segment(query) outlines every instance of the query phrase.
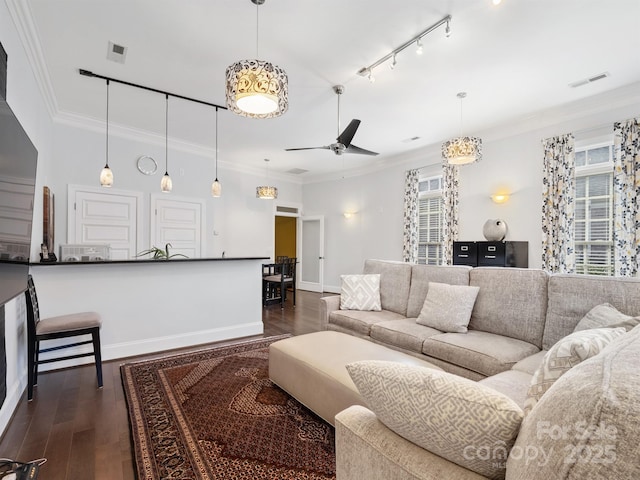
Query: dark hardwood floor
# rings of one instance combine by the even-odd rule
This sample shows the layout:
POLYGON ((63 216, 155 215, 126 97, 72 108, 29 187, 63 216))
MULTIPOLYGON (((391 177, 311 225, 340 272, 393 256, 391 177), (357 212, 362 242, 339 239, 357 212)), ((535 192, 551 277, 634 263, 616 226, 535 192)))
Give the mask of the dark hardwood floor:
MULTIPOLYGON (((128 361, 161 356, 165 353, 103 362, 104 387, 96 390, 95 367, 91 365, 40 374, 32 403, 27 401, 25 392, 7 429, 0 442, 0 457, 23 461, 47 458, 47 463, 40 468, 39 480, 134 480, 135 476, 126 405, 118 366, 128 361)), ((264 337, 288 333, 299 335, 319 330, 319 299, 323 294, 301 291, 297 291, 297 307, 292 307, 290 297, 284 310, 278 304, 263 308, 264 337)), ((230 344, 232 340, 210 345, 230 344)))

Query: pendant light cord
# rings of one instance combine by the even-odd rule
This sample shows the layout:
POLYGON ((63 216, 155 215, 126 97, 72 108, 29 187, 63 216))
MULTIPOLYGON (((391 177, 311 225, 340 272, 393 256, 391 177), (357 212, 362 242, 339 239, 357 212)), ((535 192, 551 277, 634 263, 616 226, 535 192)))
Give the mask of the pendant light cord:
POLYGON ((106 157, 105 168, 109 168, 108 162, 109 156, 109 86, 110 82, 107 78, 106 83, 107 88, 106 97, 106 150, 105 148, 106 153, 106 157))
POLYGON ((164 97, 166 98, 165 117, 165 175, 168 175, 168 100, 169 96, 167 95, 164 97))
POLYGON ((217 180, 218 154, 218 108, 216 108, 215 111, 216 122, 215 123, 215 180, 217 180))
POLYGON ((259 2, 256 2, 256 59, 259 59, 259 8, 259 2))

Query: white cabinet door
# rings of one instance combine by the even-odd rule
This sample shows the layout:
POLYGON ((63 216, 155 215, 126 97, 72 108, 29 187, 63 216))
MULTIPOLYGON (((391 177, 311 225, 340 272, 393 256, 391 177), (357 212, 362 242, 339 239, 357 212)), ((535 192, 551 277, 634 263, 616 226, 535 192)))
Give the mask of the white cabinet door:
POLYGON ((204 201, 197 199, 168 196, 164 194, 152 194, 151 199, 151 245, 164 249, 167 243, 171 245, 169 254, 177 253, 182 254, 190 258, 199 258, 205 256, 205 212, 206 206, 204 201))
POLYGON ((98 189, 69 185, 69 229, 68 236, 70 244, 110 244, 111 260, 133 259, 141 248, 142 222, 140 217, 142 198, 141 193, 115 190, 98 189))

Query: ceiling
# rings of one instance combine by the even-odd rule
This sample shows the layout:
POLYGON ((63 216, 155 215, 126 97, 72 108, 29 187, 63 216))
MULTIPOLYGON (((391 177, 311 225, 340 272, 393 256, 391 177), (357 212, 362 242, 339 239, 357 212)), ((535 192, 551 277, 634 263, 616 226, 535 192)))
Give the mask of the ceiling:
MULTIPOLYGON (((305 181, 337 171, 366 168, 388 163, 462 133, 468 134, 531 117, 539 112, 640 81, 639 0, 504 0, 497 6, 490 0, 321 0, 268 0, 258 8, 249 0, 56 0, 13 0, 33 22, 31 33, 40 50, 37 60, 46 71, 57 115, 90 117, 103 123, 105 112, 105 82, 77 74, 81 69, 221 105, 225 103, 225 68, 238 60, 256 57, 256 12, 259 19, 259 57, 285 68, 289 78, 289 110, 279 118, 260 120, 241 117, 222 110, 219 115, 219 160, 222 165, 264 169, 263 158, 269 158, 271 172, 285 172, 294 168, 309 170, 297 177, 305 181), (381 153, 378 157, 355 155, 337 156, 326 150, 285 152, 284 148, 329 145, 337 136, 337 100, 331 86, 338 84, 346 86, 340 102, 342 129, 354 117, 363 121, 352 143, 381 153), (443 26, 423 38, 424 54, 417 56, 413 45, 397 55, 397 67, 392 71, 386 63, 374 70, 375 84, 356 73, 450 13, 452 35, 446 39, 443 26), (108 41, 128 47, 124 65, 107 60, 108 41), (609 77, 574 89, 568 84, 606 72, 609 77), (469 94, 462 102, 455 95, 462 90, 469 94)), ((164 136, 164 96, 112 83, 109 120, 115 124, 164 136)), ((213 108, 171 98, 168 135, 173 139, 213 149, 215 120, 213 108)))

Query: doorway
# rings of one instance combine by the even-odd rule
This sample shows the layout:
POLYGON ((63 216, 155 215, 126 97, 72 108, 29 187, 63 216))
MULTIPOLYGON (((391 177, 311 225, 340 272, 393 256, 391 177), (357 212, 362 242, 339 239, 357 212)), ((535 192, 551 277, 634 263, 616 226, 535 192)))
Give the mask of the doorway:
POLYGON ((283 256, 291 258, 297 257, 297 218, 289 216, 275 216, 275 243, 274 256, 275 258, 283 256))

